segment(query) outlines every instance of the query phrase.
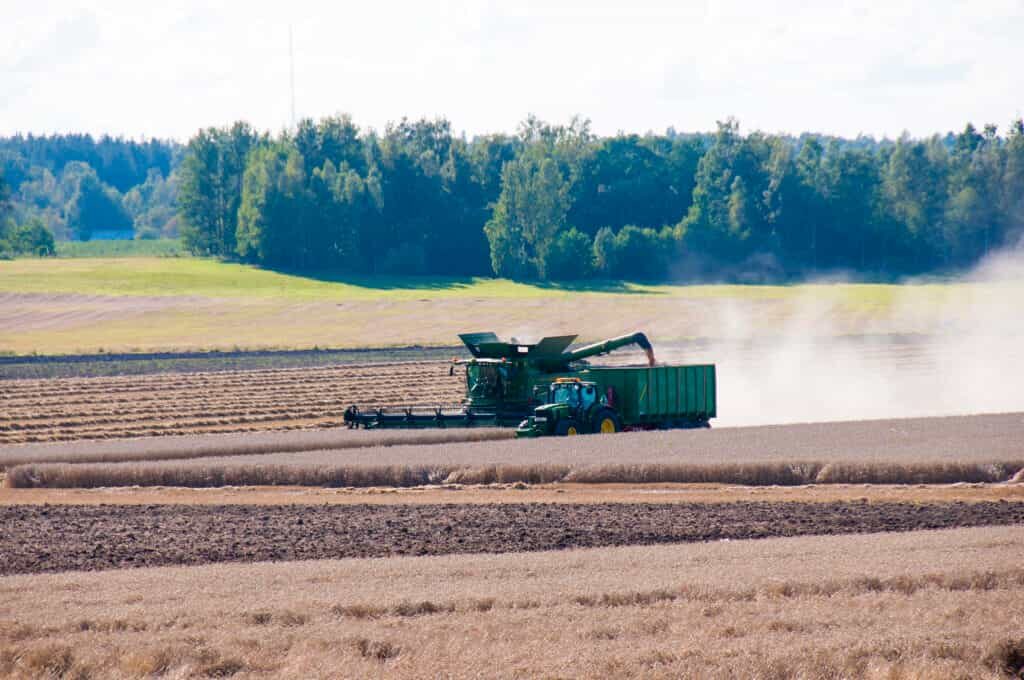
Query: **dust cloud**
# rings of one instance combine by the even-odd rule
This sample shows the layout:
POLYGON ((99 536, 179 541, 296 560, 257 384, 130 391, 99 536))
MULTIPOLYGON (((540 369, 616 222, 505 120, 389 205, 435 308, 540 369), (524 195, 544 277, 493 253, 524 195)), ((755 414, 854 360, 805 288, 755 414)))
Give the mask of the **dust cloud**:
POLYGON ((717 364, 719 417, 713 424, 723 426, 971 414, 1024 411, 1024 248, 992 256, 970 273, 952 282, 909 281, 899 288, 864 287, 852 297, 829 295, 830 284, 807 287, 768 314, 757 301, 720 300, 710 305, 699 339, 656 347, 660 361, 675 363, 713 363, 717 364))
MULTIPOLYGON (((718 416, 713 426, 731 426, 1013 412, 1024 412, 1024 246, 990 256, 975 269, 954 280, 908 280, 899 286, 849 285, 847 281, 833 279, 787 289, 742 287, 719 294, 698 294, 669 301, 645 318, 632 317, 624 327, 617 319, 614 334, 641 329, 649 334, 659 363, 715 363, 718 370, 718 416)), ((527 341, 579 326, 578 318, 561 323, 523 324, 512 335, 527 341)), ((615 352, 595 360, 596 365, 644 365, 644 355, 635 349, 615 352)))

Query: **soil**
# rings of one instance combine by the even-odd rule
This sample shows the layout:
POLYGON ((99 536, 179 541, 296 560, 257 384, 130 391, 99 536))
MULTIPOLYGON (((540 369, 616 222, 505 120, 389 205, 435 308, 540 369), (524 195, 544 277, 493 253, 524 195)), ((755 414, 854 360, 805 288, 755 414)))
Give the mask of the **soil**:
POLYGON ((820 503, 741 502, 721 504, 499 504, 259 506, 234 505, 50 506, 0 506, 0 575, 169 565, 465 553, 488 553, 806 535, 882 532, 1024 523, 1024 502, 941 503, 927 504, 846 502, 820 503))
POLYGON ((934 484, 843 484, 784 486, 743 486, 724 484, 580 484, 522 485, 512 484, 393 487, 329 488, 295 486, 189 487, 111 487, 83 489, 49 488, 13 489, 3 487, 3 475, 0 471, 0 505, 22 504, 105 505, 214 505, 235 504, 248 505, 373 504, 467 504, 550 503, 573 504, 628 503, 711 503, 760 501, 775 502, 823 502, 854 501, 910 503, 1024 501, 1024 484, 980 483, 934 484))

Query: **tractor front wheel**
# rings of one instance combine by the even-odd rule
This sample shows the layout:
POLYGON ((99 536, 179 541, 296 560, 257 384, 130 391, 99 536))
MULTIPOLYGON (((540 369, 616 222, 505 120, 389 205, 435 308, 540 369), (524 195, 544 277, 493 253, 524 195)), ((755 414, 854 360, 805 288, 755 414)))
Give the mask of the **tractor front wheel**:
POLYGON ((602 408, 596 413, 594 421, 594 432, 604 434, 609 434, 621 432, 623 428, 622 420, 618 414, 613 410, 609 408, 602 408))
POLYGON ((579 434, 579 429, 574 421, 566 420, 560 420, 555 428, 556 435, 563 436, 573 436, 579 434))

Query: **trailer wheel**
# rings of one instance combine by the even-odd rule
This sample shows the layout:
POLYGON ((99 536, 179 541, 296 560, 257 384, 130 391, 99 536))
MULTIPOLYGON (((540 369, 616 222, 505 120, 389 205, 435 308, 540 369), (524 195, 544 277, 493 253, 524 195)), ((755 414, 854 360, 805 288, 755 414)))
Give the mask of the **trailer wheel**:
POLYGON ((620 417, 615 411, 609 408, 602 408, 597 413, 594 420, 594 431, 603 434, 610 434, 622 431, 623 425, 620 417))

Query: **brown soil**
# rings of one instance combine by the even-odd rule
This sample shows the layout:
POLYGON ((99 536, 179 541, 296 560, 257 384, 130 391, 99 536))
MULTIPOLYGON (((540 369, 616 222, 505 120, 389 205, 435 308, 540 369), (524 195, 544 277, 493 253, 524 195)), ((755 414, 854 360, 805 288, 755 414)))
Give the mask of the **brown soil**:
POLYGON ((23 573, 167 565, 463 553, 494 553, 571 548, 810 535, 878 532, 1024 523, 1024 502, 911 504, 903 503, 780 503, 744 502, 724 504, 557 504, 449 505, 194 506, 172 505, 136 506, 12 506, 1 507, 0 575, 23 573))
POLYGON ((778 502, 822 502, 851 501, 920 503, 950 502, 1024 501, 1024 484, 994 484, 970 483, 925 485, 895 484, 844 484, 758 487, 716 484, 581 484, 521 485, 513 484, 398 487, 337 488, 270 486, 196 488, 176 487, 112 487, 93 489, 3 488, 3 473, 0 473, 0 505, 153 505, 270 505, 439 504, 456 502, 460 504, 543 503, 581 504, 608 503, 713 503, 755 501, 778 502))

